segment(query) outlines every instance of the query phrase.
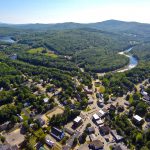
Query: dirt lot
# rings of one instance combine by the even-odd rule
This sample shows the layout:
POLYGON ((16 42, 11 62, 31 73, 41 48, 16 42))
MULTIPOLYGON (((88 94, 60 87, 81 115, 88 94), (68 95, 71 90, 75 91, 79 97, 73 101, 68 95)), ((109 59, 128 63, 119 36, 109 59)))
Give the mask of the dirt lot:
POLYGON ((61 108, 59 107, 57 107, 53 109, 42 116, 42 120, 43 119, 47 122, 48 121, 48 117, 51 118, 55 113, 55 115, 60 114, 61 114, 65 111, 61 108))
POLYGON ((20 132, 20 129, 17 129, 13 131, 4 135, 6 139, 7 142, 11 145, 18 145, 24 141, 24 134, 23 136, 20 132))

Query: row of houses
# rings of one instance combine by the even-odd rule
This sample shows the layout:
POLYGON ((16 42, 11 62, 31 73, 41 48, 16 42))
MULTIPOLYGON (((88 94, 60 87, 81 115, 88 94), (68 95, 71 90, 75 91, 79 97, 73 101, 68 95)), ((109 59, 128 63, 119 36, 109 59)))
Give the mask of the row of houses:
MULTIPOLYGON (((50 135, 58 141, 61 141, 64 137, 65 135, 64 130, 59 129, 55 127, 52 127, 49 133, 50 133, 50 135)), ((50 147, 51 147, 55 146, 55 142, 51 140, 49 136, 46 136, 45 139, 46 144, 50 147)))
POLYGON ((98 125, 99 125, 103 124, 103 120, 102 119, 106 116, 107 112, 107 110, 103 109, 104 110, 100 109, 99 112, 94 114, 93 117, 93 121, 98 125))

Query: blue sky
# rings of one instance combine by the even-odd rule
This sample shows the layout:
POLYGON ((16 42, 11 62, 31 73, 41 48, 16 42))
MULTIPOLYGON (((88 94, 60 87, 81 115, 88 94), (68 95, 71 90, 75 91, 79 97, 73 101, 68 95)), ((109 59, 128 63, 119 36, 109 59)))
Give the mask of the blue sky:
POLYGON ((11 23, 49 23, 72 22, 86 23, 93 22, 98 22, 106 20, 113 19, 128 21, 135 21, 139 22, 150 23, 150 0, 0 0, 0 22, 11 23))

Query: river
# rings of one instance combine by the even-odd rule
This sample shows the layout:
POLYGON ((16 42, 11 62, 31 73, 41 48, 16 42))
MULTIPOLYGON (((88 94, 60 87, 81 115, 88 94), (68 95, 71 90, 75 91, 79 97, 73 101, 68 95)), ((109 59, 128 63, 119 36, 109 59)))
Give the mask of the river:
MULTIPOLYGON (((120 72, 124 72, 130 70, 134 68, 138 65, 138 61, 136 57, 135 57, 129 52, 134 48, 132 47, 130 48, 127 49, 127 50, 119 52, 118 54, 123 55, 127 57, 129 57, 129 64, 126 66, 122 68, 112 71, 112 73, 120 72)), ((103 72, 105 73, 97 73, 98 76, 103 76, 108 72, 103 72)))
POLYGON ((132 54, 128 53, 132 50, 132 47, 124 51, 118 53, 118 54, 123 55, 127 57, 129 57, 129 64, 123 68, 122 68, 116 71, 119 72, 124 72, 128 70, 130 70, 134 68, 138 65, 138 61, 136 57, 135 58, 132 54))
POLYGON ((5 42, 12 43, 16 42, 10 37, 8 36, 6 37, 0 37, 0 41, 5 42))

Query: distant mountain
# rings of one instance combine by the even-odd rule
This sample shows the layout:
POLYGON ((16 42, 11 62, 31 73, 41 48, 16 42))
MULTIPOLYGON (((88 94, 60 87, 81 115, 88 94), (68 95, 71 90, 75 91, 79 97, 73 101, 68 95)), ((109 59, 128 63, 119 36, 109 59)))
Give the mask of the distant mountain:
POLYGON ((40 30, 59 30, 70 29, 74 29, 84 27, 84 25, 82 24, 70 22, 67 22, 65 23, 48 24, 42 24, 38 23, 34 24, 8 24, 0 23, 0 27, 8 27, 20 29, 25 29, 40 30))
POLYGON ((17 29, 38 30, 59 30, 70 29, 87 28, 96 29, 104 31, 117 33, 130 34, 134 36, 148 36, 149 38, 150 32, 150 24, 147 24, 135 22, 129 22, 114 20, 108 20, 106 21, 94 23, 83 24, 71 22, 62 23, 52 24, 38 24, 40 23, 34 24, 19 24, 13 25, 15 24, 10 24, 0 23, 0 27, 9 27, 17 29))
POLYGON ((93 28, 102 30, 110 32, 121 32, 126 33, 137 34, 142 35, 146 33, 146 34, 150 34, 150 24, 147 24, 135 22, 127 22, 115 20, 107 20, 109 21, 105 21, 97 23, 88 24, 88 26, 93 28))

